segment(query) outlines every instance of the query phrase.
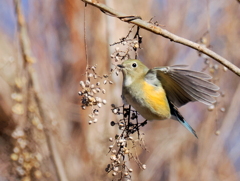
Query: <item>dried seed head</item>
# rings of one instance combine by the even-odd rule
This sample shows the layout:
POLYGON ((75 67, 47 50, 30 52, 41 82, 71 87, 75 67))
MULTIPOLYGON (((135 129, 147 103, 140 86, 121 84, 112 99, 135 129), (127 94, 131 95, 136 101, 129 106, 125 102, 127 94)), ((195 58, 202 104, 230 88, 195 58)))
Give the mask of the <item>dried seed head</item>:
POLYGON ((112 111, 115 115, 116 113, 117 115, 118 111, 117 109, 113 109, 112 111))
POLYGON ((213 111, 215 107, 214 105, 210 105, 208 108, 209 111, 213 111))
POLYGON ((218 64, 216 64, 212 67, 216 70, 219 68, 218 64))
POLYGON ((205 64, 207 64, 207 65, 211 62, 207 59, 205 59, 205 64))
POLYGON ((223 69, 225 72, 229 69, 228 68, 224 66, 223 69))
POLYGON ((93 76, 93 74, 91 73, 87 75, 89 76, 87 77, 92 78, 93 76))
POLYGON ((94 120, 93 118, 93 123, 95 123, 99 120, 96 118, 94 120))
POLYGON ((85 84, 87 88, 90 84, 90 81, 88 80, 86 80, 85 84))
POLYGON ((98 82, 97 81, 96 86, 100 86, 100 82, 98 82))
POLYGON ((125 123, 121 122, 120 121, 119 126, 123 127, 121 126, 124 126, 124 124, 125 123))
POLYGON ((144 164, 143 163, 142 167, 145 171, 146 168, 146 165, 144 164))
POLYGON ((110 158, 112 160, 116 160, 116 158, 117 160, 116 155, 111 155, 110 158))
POLYGON ((220 110, 221 112, 225 112, 225 108, 223 106, 220 110))
POLYGON ((102 102, 104 105, 108 102, 106 100, 102 100, 102 102))
POLYGON ((135 45, 134 43, 134 48, 139 48, 139 44, 137 42, 135 45))
POLYGON ((95 95, 97 93, 96 89, 92 89, 92 91, 95 95))
POLYGON ((12 159, 10 160, 17 161, 18 159, 18 155, 14 153, 12 154, 11 154, 10 158, 12 159))
POLYGON ((94 118, 94 114, 89 114, 88 117, 92 119, 94 118))
POLYGON ((113 147, 113 145, 111 145, 110 144, 109 149, 112 149, 113 147))
POLYGON ((121 143, 125 142, 127 140, 123 139, 119 139, 118 142, 121 143))
POLYGON ((95 98, 91 96, 88 96, 89 101, 91 102, 95 102, 95 98))
POLYGON ((130 167, 129 172, 133 172, 133 168, 132 170, 130 167))
POLYGON ((102 107, 102 103, 97 103, 97 105, 100 109, 102 107))
POLYGON ((101 103, 102 101, 103 100, 99 97, 97 97, 95 98, 96 102, 97 102, 101 103))
POLYGON ((209 71, 211 74, 214 74, 215 70, 212 68, 210 68, 209 71))
POLYGON ((115 176, 118 174, 115 172, 113 172, 112 175, 115 176))
POLYGON ((89 123, 90 126, 92 123, 93 123, 91 119, 88 123, 89 123))
POLYGON ((40 170, 36 170, 34 173, 34 176, 38 179, 40 179, 42 176, 42 172, 40 170))
POLYGON ((214 133, 218 136, 220 134, 220 130, 218 130, 214 133))
POLYGON ((111 143, 113 140, 113 138, 110 137, 109 140, 111 143))
POLYGON ((105 94, 106 92, 106 90, 104 89, 102 89, 102 93, 105 94))
POLYGON ((109 84, 113 84, 113 82, 111 81, 109 81, 109 84))
POLYGON ((107 82, 107 80, 103 80, 105 81, 102 83, 106 84, 107 82))
POLYGON ((94 109, 93 113, 96 115, 100 114, 98 113, 100 112, 96 109, 94 109))
POLYGON ((85 86, 85 83, 82 81, 80 81, 80 85, 84 90, 85 86))
POLYGON ((100 88, 96 88, 96 91, 99 92, 102 90, 100 88))
POLYGON ((124 152, 124 154, 129 154, 129 150, 127 148, 124 152))
POLYGON ((93 84, 89 87, 92 89, 96 86, 93 84))
POLYGON ((20 151, 19 147, 14 147, 13 152, 15 153, 19 153, 20 151))
POLYGON ((117 61, 120 61, 120 57, 118 56, 115 57, 117 63, 117 61))
POLYGON ((116 173, 119 169, 119 167, 114 167, 114 171, 116 171, 116 173))

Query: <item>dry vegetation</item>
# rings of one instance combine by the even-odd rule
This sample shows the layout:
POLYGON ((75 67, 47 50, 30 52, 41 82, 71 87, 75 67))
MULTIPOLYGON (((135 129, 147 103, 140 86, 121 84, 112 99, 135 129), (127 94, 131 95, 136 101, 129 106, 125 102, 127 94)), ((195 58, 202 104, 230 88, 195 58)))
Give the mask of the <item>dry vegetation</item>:
MULTIPOLYGON (((83 2, 79 0, 47 1, 27 1, 17 6, 19 1, 10 1, 6 0, 0 2, 0 136, 0 180, 22 181, 39 180, 67 180, 71 181, 86 180, 111 180, 127 176, 135 181, 155 180, 214 181, 234 181, 240 179, 240 147, 238 142, 240 125, 239 117, 240 97, 239 77, 215 61, 194 50, 141 29, 139 33, 143 37, 139 48, 139 37, 118 44, 119 40, 127 36, 132 26, 115 18, 107 16, 96 8, 88 5, 85 9, 83 2), (126 51, 130 52, 130 58, 137 57, 150 67, 178 64, 188 64, 191 69, 207 72, 213 76, 213 82, 221 88, 216 105, 208 107, 200 103, 191 103, 179 109, 185 118, 197 131, 199 139, 195 138, 179 124, 172 120, 150 122, 146 125, 136 126, 140 122, 144 121, 141 117, 122 108, 121 93, 121 75, 116 75, 115 65, 124 57, 126 51), (127 131, 125 125, 129 123, 129 118, 136 121, 127 131), (116 152, 120 153, 121 159, 119 164, 116 152), (112 162, 121 166, 113 166, 112 162), (86 52, 88 63, 87 67, 86 52)), ((153 17, 152 22, 175 34, 208 47, 215 52, 229 60, 240 68, 240 44, 240 6, 239 1, 214 0, 210 1, 163 0, 155 1, 151 0, 117 1, 105 0, 107 5, 121 12, 131 15, 138 15, 148 22, 153 17)), ((127 38, 132 38, 136 32, 136 26, 127 38)))

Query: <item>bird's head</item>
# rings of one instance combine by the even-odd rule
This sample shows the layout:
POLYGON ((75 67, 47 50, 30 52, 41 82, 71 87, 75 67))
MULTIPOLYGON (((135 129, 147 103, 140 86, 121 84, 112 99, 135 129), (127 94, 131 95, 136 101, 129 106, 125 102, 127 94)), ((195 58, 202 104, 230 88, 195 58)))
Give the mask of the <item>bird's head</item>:
POLYGON ((122 64, 116 65, 121 68, 122 71, 125 84, 129 85, 130 84, 137 79, 145 76, 149 69, 141 62, 138 60, 131 59, 123 61, 122 64))

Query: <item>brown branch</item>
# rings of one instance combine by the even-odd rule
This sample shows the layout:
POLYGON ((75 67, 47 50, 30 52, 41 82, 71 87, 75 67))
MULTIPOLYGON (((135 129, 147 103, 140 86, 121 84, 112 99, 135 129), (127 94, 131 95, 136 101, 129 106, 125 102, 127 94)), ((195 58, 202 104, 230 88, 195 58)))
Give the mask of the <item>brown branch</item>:
MULTIPOLYGON (((43 103, 41 97, 39 93, 39 89, 38 82, 35 75, 31 65, 34 61, 34 58, 32 56, 32 51, 31 51, 29 38, 25 21, 22 11, 21 6, 21 0, 14 0, 15 10, 17 18, 17 25, 19 38, 19 42, 23 60, 25 72, 26 72, 27 80, 27 99, 29 99, 30 95, 30 93, 32 93, 37 105, 39 112, 41 118, 44 124, 45 125, 49 121, 43 108, 43 103), (30 87, 34 91, 29 91, 30 87)), ((67 181, 67 179, 63 165, 57 149, 56 144, 52 135, 50 131, 45 128, 45 126, 44 127, 44 132, 47 142, 48 147, 50 154, 50 158, 53 163, 57 176, 58 180, 61 181, 67 181)), ((28 108, 29 100, 27 100, 26 103, 27 118, 26 121, 28 118, 28 108)))
POLYGON ((194 49, 202 53, 207 55, 220 63, 226 67, 237 75, 240 76, 240 69, 229 61, 218 54, 207 48, 199 44, 186 39, 178 36, 160 27, 148 22, 142 20, 140 17, 136 16, 131 16, 118 12, 115 10, 109 7, 104 4, 100 3, 95 0, 82 0, 82 1, 95 7, 99 9, 106 14, 120 19, 122 21, 137 25, 138 26, 146 30, 169 39, 174 42, 179 43, 194 49))

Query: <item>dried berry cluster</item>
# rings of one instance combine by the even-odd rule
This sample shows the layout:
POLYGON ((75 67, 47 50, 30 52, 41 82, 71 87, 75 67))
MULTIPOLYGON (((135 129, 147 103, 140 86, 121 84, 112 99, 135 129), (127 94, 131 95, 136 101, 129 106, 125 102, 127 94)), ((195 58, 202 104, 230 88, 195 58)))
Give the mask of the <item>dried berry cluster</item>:
POLYGON ((104 79, 102 84, 104 85, 109 84, 113 84, 113 82, 107 78, 109 78, 109 76, 105 74, 106 75, 101 76, 97 75, 96 71, 96 66, 92 66, 92 67, 87 68, 86 73, 86 80, 84 81, 80 81, 80 85, 82 89, 78 94, 81 96, 81 106, 84 111, 89 105, 92 109, 91 113, 89 115, 90 121, 89 119, 89 124, 95 123, 98 121, 96 117, 99 113, 99 108, 100 108, 107 103, 107 101, 95 95, 100 94, 105 94, 106 92, 106 90, 102 88, 101 87, 101 83, 97 80, 102 79, 100 80, 104 79))
POLYGON ((130 34, 131 34, 135 26, 135 24, 129 31, 126 37, 121 37, 119 41, 112 44, 111 46, 120 45, 124 46, 127 48, 124 50, 120 50, 120 48, 118 47, 116 47, 114 52, 111 55, 111 60, 112 58, 113 62, 117 62, 129 59, 131 58, 131 53, 133 53, 135 59, 137 59, 137 53, 138 49, 141 49, 140 44, 141 46, 142 40, 142 36, 139 35, 139 29, 138 27, 136 33, 133 38, 130 38, 130 34))
MULTIPOLYGON (((207 56, 205 54, 199 53, 199 56, 205 59, 205 66, 202 71, 203 71, 207 70, 212 76, 213 77, 212 82, 216 84, 218 83, 220 79, 224 72, 227 72, 227 67, 220 65, 217 63, 213 63, 211 59, 207 56)), ((216 126, 216 130, 215 134, 218 135, 220 134, 220 130, 217 130, 220 128, 218 128, 220 124, 218 119, 219 113, 223 113, 225 112, 225 108, 222 101, 221 100, 225 95, 224 91, 220 90, 219 92, 221 97, 218 97, 216 102, 212 105, 208 106, 208 111, 210 111, 214 113, 215 114, 216 126)), ((207 32, 203 34, 203 36, 196 42, 203 46, 209 48, 211 48, 209 37, 206 36, 209 34, 208 30, 207 32)))
POLYGON ((42 178, 42 173, 40 169, 41 164, 42 160, 42 155, 39 153, 34 153, 28 149, 28 145, 29 143, 26 135, 23 130, 17 129, 12 133, 12 136, 15 140, 14 145, 13 152, 10 157, 11 157, 11 160, 14 161, 15 169, 20 177, 21 177, 23 181, 27 181, 31 180, 31 175, 33 175, 36 180, 42 178))
MULTIPOLYGON (((27 112, 27 116, 28 122, 27 121, 24 128, 17 127, 11 134, 12 139, 12 143, 13 149, 10 157, 13 162, 13 171, 17 173, 19 177, 23 181, 29 181, 32 177, 36 180, 41 179, 46 173, 43 172, 41 166, 43 158, 40 152, 36 151, 36 147, 43 142, 44 138, 44 133, 43 131, 44 127, 42 123, 39 115, 39 111, 32 93, 26 97, 28 98, 27 105, 25 107, 25 96, 23 92, 23 88, 26 84, 27 79, 23 77, 17 77, 15 80, 15 92, 11 96, 15 103, 12 108, 13 113, 17 116, 21 119, 25 112, 27 112)), ((28 91, 31 93, 34 91, 28 91)))
POLYGON ((111 163, 107 165, 106 172, 111 172, 114 177, 114 180, 121 180, 126 179, 130 181, 132 176, 131 175, 133 171, 133 169, 128 167, 127 165, 127 161, 126 159, 130 160, 133 159, 138 165, 141 169, 146 169, 146 165, 142 164, 140 161, 136 152, 137 147, 139 146, 143 149, 146 150, 143 139, 141 138, 143 134, 140 134, 140 132, 139 128, 145 125, 146 125, 147 121, 146 121, 142 123, 138 123, 138 113, 135 111, 131 110, 131 107, 127 108, 122 107, 117 107, 114 105, 112 105, 112 111, 114 114, 121 115, 124 117, 117 122, 112 121, 110 126, 118 126, 119 130, 122 131, 120 135, 116 134, 114 140, 113 138, 109 138, 111 145, 109 146, 109 150, 111 163), (133 138, 136 137, 136 139, 133 138))

